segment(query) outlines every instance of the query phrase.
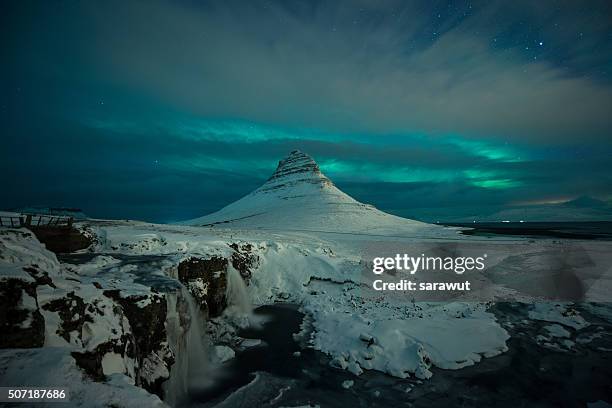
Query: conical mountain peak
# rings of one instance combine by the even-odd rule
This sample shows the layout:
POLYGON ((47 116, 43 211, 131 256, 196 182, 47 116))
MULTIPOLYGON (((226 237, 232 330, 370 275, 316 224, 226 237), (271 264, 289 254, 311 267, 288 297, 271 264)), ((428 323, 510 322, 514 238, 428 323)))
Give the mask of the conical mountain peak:
POLYGON ((260 187, 257 191, 262 192, 284 188, 306 183, 307 184, 319 185, 321 187, 333 185, 331 181, 321 172, 319 166, 311 156, 298 150, 294 150, 285 158, 279 161, 278 165, 275 171, 265 184, 260 187))
POLYGON ((214 213, 186 222, 187 224, 242 228, 266 228, 292 230, 372 233, 372 231, 391 231, 396 234, 399 230, 414 232, 415 228, 423 228, 426 224, 397 217, 380 211, 370 205, 362 204, 340 190, 323 174, 314 159, 301 151, 294 150, 285 158, 279 161, 276 169, 272 175, 261 187, 214 213))
POLYGON ((294 150, 285 158, 279 161, 277 168, 269 180, 287 176, 292 174, 305 173, 321 174, 319 166, 312 157, 298 150, 294 150))

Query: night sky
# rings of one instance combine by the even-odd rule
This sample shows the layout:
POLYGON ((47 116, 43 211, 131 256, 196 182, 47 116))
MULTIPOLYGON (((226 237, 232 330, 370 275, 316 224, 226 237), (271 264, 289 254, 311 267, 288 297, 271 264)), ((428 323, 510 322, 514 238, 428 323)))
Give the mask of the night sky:
POLYGON ((337 186, 361 201, 398 215, 424 218, 492 211, 516 205, 559 202, 584 195, 612 201, 612 3, 608 1, 246 1, 156 2, 4 1, 0 7, 0 152, 1 208, 37 205, 81 207, 90 216, 140 219, 163 222, 191 218, 217 210, 259 186, 274 171, 277 161, 296 148, 313 156, 337 186))

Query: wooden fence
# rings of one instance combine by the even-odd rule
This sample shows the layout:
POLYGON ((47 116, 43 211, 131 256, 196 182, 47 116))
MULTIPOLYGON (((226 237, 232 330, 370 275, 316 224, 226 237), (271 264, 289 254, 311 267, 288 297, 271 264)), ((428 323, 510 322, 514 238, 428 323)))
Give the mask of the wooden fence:
POLYGON ((19 227, 34 228, 71 228, 74 220, 73 217, 65 216, 59 216, 36 214, 23 214, 19 216, 0 216, 0 227, 11 227, 15 228, 19 227))

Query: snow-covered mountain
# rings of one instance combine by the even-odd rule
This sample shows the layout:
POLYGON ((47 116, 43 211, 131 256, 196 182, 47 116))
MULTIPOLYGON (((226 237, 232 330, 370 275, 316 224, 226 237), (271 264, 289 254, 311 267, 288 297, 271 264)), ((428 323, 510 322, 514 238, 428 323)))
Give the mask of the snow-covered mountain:
POLYGON ((474 220, 481 222, 500 222, 504 221, 517 222, 521 221, 530 222, 576 222, 599 221, 612 221, 612 206, 606 202, 598 199, 587 196, 582 196, 575 199, 565 202, 554 204, 534 205, 508 208, 492 214, 485 214, 468 217, 464 217, 453 221, 460 222, 470 222, 474 220))
POLYGON ((320 170, 318 164, 308 155, 296 150, 279 162, 277 169, 263 185, 249 194, 218 211, 209 215, 183 222, 189 225, 211 225, 235 228, 264 228, 286 230, 300 230, 334 232, 373 233, 392 232, 403 233, 426 229, 437 228, 432 225, 387 214, 370 205, 361 203, 341 191, 320 170))

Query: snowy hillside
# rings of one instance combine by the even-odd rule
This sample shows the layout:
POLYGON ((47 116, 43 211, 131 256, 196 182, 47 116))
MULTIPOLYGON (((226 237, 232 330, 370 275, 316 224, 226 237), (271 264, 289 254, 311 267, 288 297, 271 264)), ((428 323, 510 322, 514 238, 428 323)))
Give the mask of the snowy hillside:
POLYGON ((605 221, 612 221, 612 206, 607 202, 586 196, 582 196, 573 200, 555 204, 548 204, 524 206, 508 208, 492 214, 482 214, 451 220, 457 222, 470 222, 474 220, 481 222, 500 222, 504 221, 517 222, 521 221, 530 222, 582 222, 605 221))
POLYGON ((366 233, 376 234, 383 233, 403 234, 427 230, 444 231, 440 228, 420 222, 399 217, 385 213, 371 206, 357 201, 337 188, 320 170, 316 162, 308 155, 297 150, 290 153, 288 157, 280 161, 276 170, 266 183, 243 198, 210 215, 183 222, 188 225, 211 225, 234 228, 259 228, 266 229, 366 233))

